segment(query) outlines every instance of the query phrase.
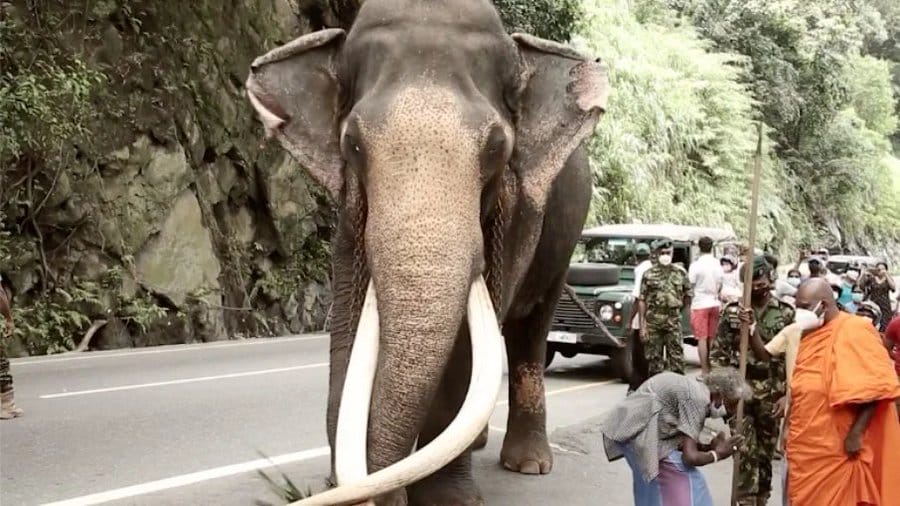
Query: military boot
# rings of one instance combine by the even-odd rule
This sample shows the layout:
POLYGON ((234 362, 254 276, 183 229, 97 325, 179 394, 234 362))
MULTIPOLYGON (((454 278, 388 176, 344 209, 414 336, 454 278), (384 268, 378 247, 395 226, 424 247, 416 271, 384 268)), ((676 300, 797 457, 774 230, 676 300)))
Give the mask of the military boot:
POLYGON ((0 419, 10 419, 23 415, 23 410, 17 407, 14 400, 14 391, 12 390, 0 394, 0 419))

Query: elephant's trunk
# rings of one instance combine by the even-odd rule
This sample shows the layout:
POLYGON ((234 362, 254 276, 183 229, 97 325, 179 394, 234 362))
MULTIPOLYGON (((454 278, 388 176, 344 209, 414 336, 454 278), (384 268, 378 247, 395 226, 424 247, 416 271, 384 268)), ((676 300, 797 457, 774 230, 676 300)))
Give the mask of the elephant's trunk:
MULTIPOLYGON (((466 398, 457 416, 444 432, 413 455, 368 476, 358 466, 359 459, 350 454, 337 460, 349 463, 338 469, 338 479, 352 480, 334 489, 293 504, 312 506, 321 505, 352 504, 410 484, 435 472, 468 448, 488 422, 496 400, 502 377, 502 339, 484 279, 480 277, 472 284, 467 303, 468 321, 472 343, 472 374, 466 398)), ((346 383, 351 381, 351 371, 356 364, 357 379, 362 379, 362 390, 370 390, 372 385, 362 378, 367 375, 371 379, 375 371, 364 354, 378 348, 370 341, 361 343, 359 339, 372 339, 372 330, 378 328, 377 317, 373 317, 372 310, 375 305, 375 292, 370 284, 367 306, 364 310, 346 383)), ((343 441, 353 441, 352 433, 346 433, 342 440, 342 429, 347 430, 355 424, 359 429, 358 420, 348 418, 342 428, 339 420, 338 445, 343 441)), ((341 418, 353 415, 342 407, 341 418)), ((348 393, 345 387, 345 401, 348 393)))

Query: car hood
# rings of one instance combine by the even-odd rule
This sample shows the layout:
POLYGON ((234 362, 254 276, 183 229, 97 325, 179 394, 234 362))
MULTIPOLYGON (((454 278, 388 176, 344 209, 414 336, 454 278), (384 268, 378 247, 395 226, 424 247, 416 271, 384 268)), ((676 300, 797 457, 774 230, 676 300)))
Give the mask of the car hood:
POLYGON ((584 286, 574 286, 572 287, 577 294, 582 297, 593 296, 601 300, 612 301, 622 301, 631 297, 633 287, 633 283, 620 283, 616 285, 592 287, 584 286))

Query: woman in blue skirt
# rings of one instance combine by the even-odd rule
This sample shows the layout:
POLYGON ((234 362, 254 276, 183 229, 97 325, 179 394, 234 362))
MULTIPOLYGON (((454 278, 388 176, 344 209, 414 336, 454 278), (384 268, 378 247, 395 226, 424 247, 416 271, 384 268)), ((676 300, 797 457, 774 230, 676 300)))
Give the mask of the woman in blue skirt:
POLYGON ((751 389, 737 370, 732 368, 718 368, 709 373, 702 381, 672 372, 663 372, 652 377, 610 411, 601 423, 607 457, 611 462, 624 457, 632 470, 635 506, 713 506, 713 501, 704 477, 697 468, 726 459, 737 452, 742 441, 742 436, 726 438, 724 434, 717 435, 709 445, 700 444, 699 437, 707 418, 723 417, 727 413, 733 412, 740 398, 749 399, 751 389))

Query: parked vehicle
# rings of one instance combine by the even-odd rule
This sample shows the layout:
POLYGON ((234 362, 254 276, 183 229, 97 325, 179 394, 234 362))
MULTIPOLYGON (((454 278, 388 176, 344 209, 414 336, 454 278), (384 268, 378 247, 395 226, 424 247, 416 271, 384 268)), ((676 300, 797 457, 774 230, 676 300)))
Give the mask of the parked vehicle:
MULTIPOLYGON (((635 302, 632 296, 634 284, 635 248, 638 243, 650 244, 657 239, 670 238, 674 247, 673 261, 686 269, 700 254, 697 241, 706 235, 714 240, 714 254, 721 256, 725 247, 730 245, 737 246, 737 238, 730 229, 662 224, 618 224, 602 226, 585 230, 573 256, 568 273, 566 290, 558 302, 548 340, 545 367, 550 365, 557 352, 568 358, 584 353, 610 356, 617 375, 626 382, 631 372, 630 315, 635 302)), ((690 325, 690 308, 685 308, 682 320, 686 343, 696 345, 690 325)))

